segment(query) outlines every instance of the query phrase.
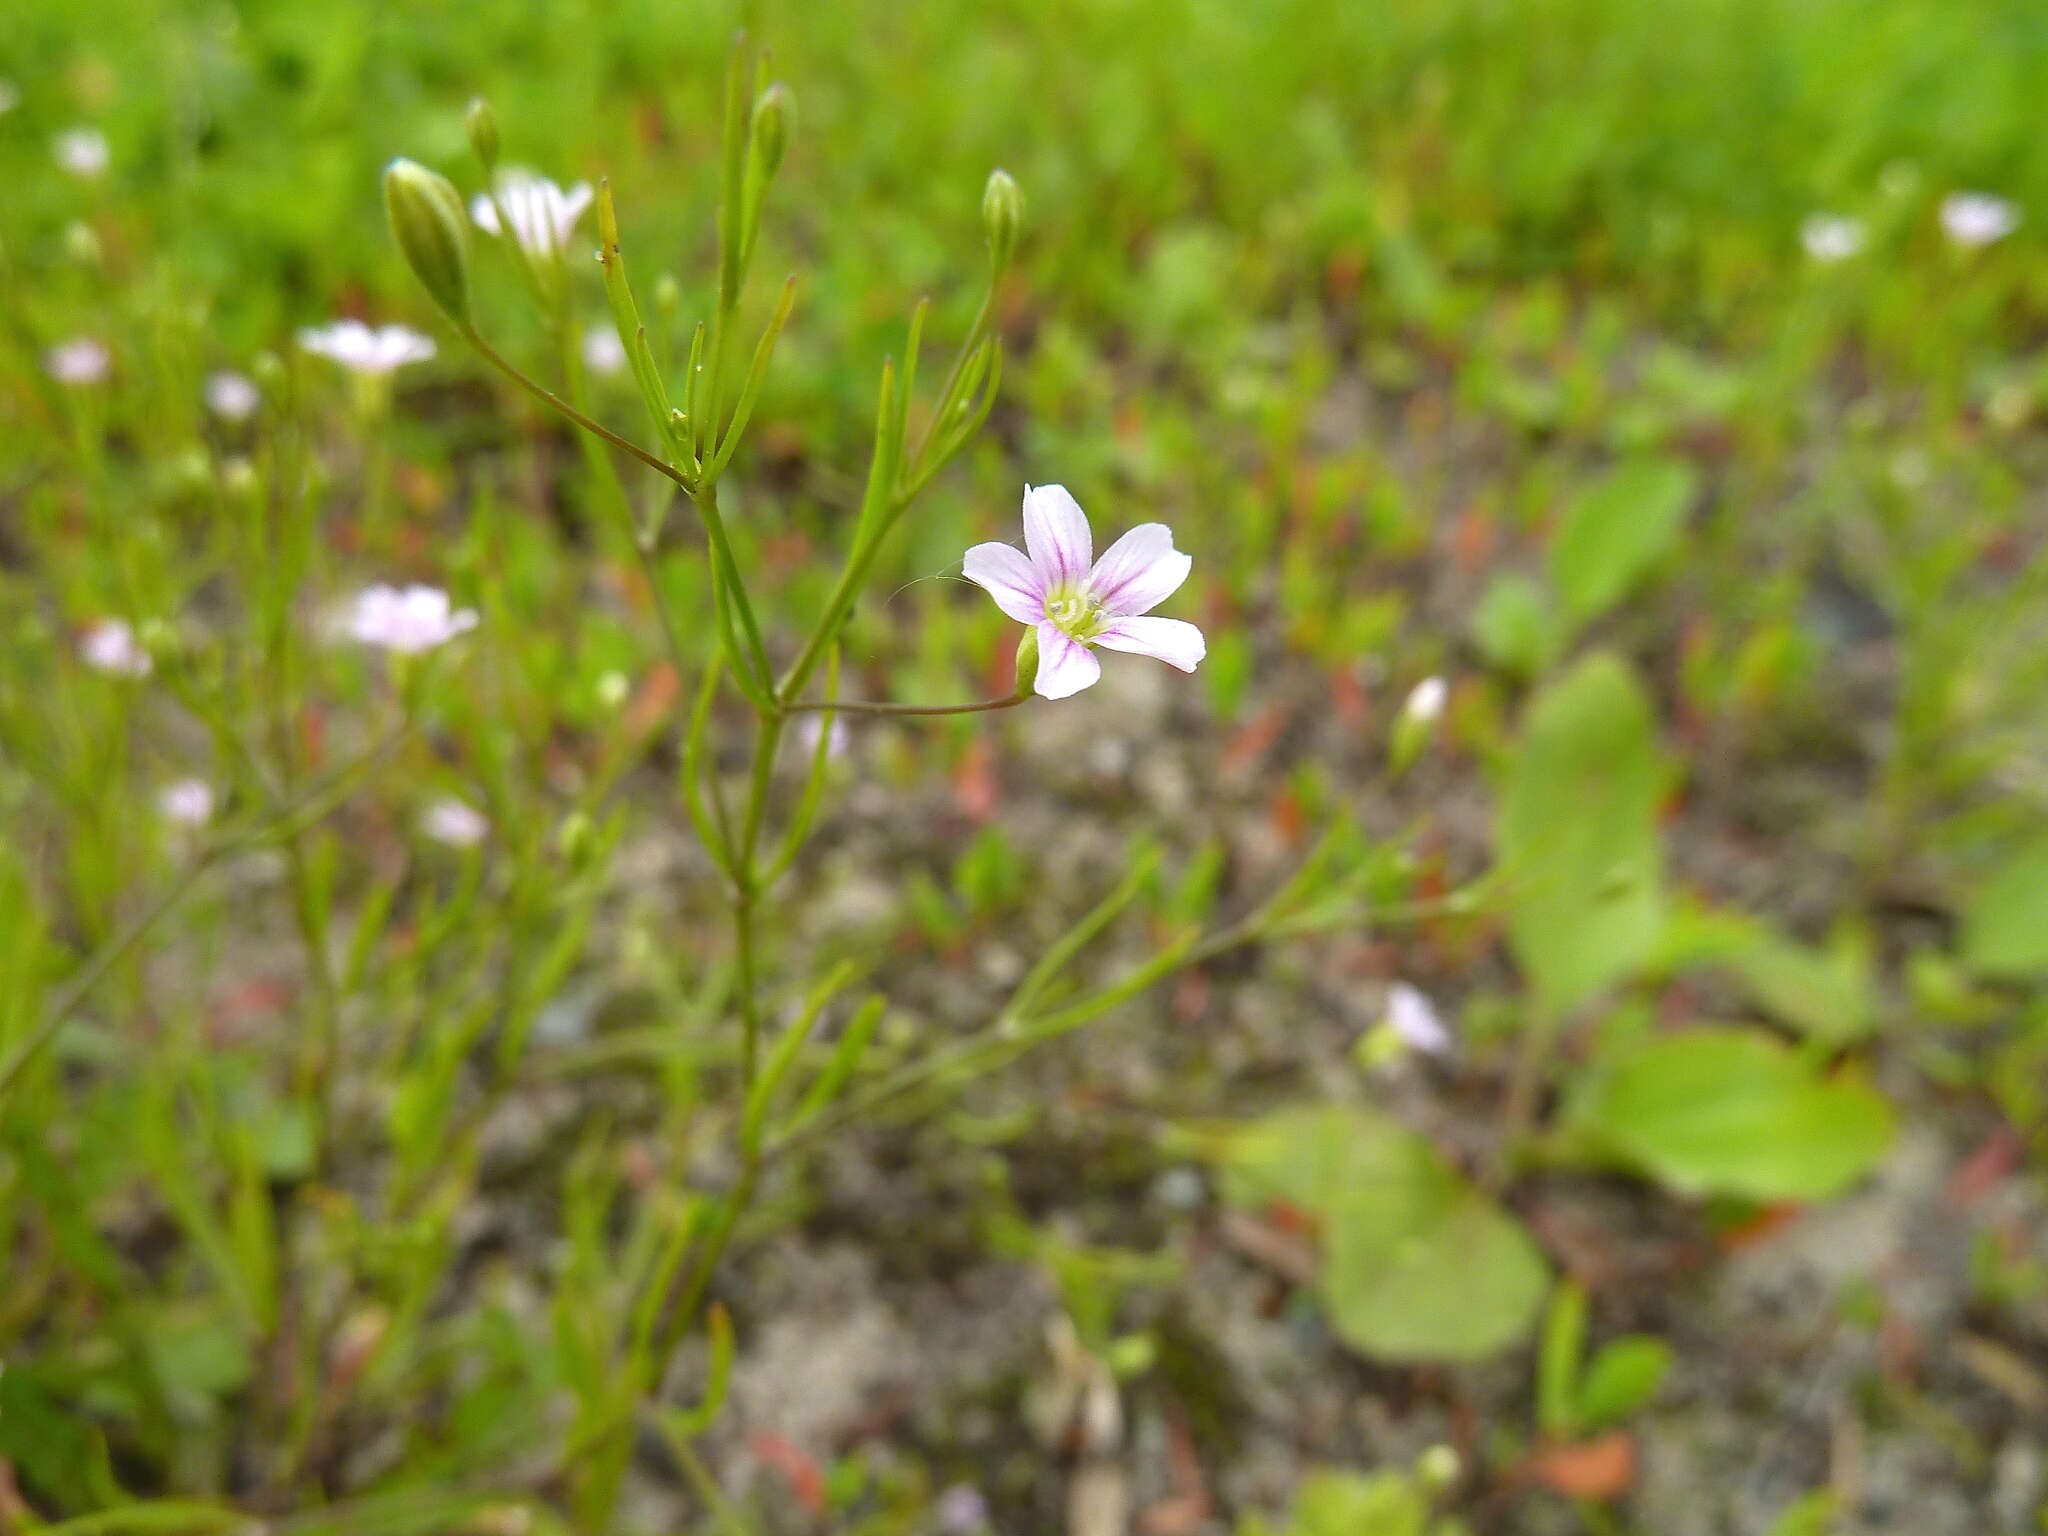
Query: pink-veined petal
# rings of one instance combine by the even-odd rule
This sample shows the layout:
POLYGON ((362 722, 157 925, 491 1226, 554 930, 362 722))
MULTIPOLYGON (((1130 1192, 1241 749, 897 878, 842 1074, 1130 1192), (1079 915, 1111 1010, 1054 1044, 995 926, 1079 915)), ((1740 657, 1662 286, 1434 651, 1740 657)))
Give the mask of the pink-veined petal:
POLYGON ((1106 612, 1117 617, 1144 614, 1182 586, 1193 564, 1189 555, 1173 550, 1171 529, 1163 523, 1138 524, 1115 541, 1094 566, 1089 578, 1090 593, 1106 612))
POLYGON ((972 547, 964 556, 963 575, 985 588, 1004 614, 1021 623, 1035 626, 1045 620, 1043 583, 1038 571, 1027 557, 1013 546, 991 542, 972 547))
POLYGON ((1092 558, 1092 535, 1086 515, 1066 488, 1054 484, 1027 488, 1023 500, 1023 519, 1027 549, 1047 588, 1080 583, 1088 574, 1092 558))
POLYGON ((1095 683, 1100 677, 1100 663, 1087 649, 1048 621, 1038 626, 1039 661, 1034 687, 1039 696, 1049 699, 1060 699, 1072 696, 1095 683))
POLYGON ((1186 672, 1193 673, 1206 654, 1206 645, 1201 630, 1191 623, 1174 619, 1151 617, 1126 617, 1115 622, 1094 635, 1093 643, 1110 649, 1153 657, 1186 672))

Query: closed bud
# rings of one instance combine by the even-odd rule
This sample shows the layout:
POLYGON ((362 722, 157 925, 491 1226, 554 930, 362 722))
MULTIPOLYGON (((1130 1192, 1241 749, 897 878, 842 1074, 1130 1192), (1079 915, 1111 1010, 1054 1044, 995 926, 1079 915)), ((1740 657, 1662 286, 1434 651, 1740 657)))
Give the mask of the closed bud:
POLYGON ((564 862, 572 867, 580 866, 594 849, 596 841, 596 827, 589 815, 577 810, 564 819, 557 829, 556 836, 557 853, 564 862))
POLYGON ((65 227, 63 239, 67 259, 80 266, 97 269, 102 263, 102 249, 99 239, 91 227, 81 221, 74 220, 65 227))
POLYGON ((481 97, 471 99, 466 113, 465 122, 470 145, 487 176, 495 171, 500 151, 500 137, 497 119, 488 101, 481 97))
POLYGON ((1432 738, 1448 697, 1448 686, 1442 677, 1433 676, 1423 680, 1410 693, 1394 722, 1389 751, 1389 769, 1397 777, 1411 767, 1432 738))
POLYGON ((202 447, 191 446, 171 456, 166 468, 166 477, 170 487, 178 493, 199 493, 211 488, 214 478, 212 461, 202 447))
POLYGON ((794 108, 792 95, 786 86, 777 81, 762 92, 755 105, 753 124, 753 150, 763 178, 773 177, 785 155, 794 108))
POLYGON ((406 158, 392 161, 384 176, 385 200, 390 226, 411 268, 438 306, 452 319, 466 326, 469 318, 467 223, 461 199, 447 179, 406 158))
POLYGON ((391 1316, 385 1309, 373 1305, 354 1312, 341 1325, 330 1348, 328 1363, 328 1388, 337 1395, 344 1393, 359 1380, 375 1358, 390 1330, 391 1316))
POLYGON ((224 494, 235 501, 252 504, 260 497, 262 486, 257 472, 249 459, 240 455, 224 459, 219 468, 220 485, 224 494))
POLYGON ((1440 1444, 1429 1447, 1423 1452, 1416 1465, 1416 1476, 1425 1488, 1433 1494, 1440 1494, 1455 1483, 1462 1474, 1461 1461, 1456 1451, 1448 1445, 1440 1444))
POLYGON ((1030 692, 1034 685, 1039 662, 1039 647, 1036 627, 1027 627, 1018 645, 1015 658, 1015 679, 1014 696, 1021 698, 1030 692))
POLYGON ((1005 265, 1013 252, 1023 212, 1023 198, 1017 183, 1005 170, 999 168, 991 172, 985 186, 982 208, 983 223, 992 259, 997 267, 1005 265))

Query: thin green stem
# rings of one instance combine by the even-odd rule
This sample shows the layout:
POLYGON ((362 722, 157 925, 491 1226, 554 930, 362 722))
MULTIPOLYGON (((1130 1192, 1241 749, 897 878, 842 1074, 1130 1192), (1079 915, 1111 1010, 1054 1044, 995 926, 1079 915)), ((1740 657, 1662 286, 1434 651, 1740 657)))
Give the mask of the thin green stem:
POLYGON ((742 1081, 744 1090, 751 1091, 758 1069, 760 1022, 757 988, 754 917, 760 886, 756 858, 772 783, 773 768, 786 718, 781 713, 762 711, 758 719, 755 754, 735 860, 738 878, 734 916, 739 998, 743 1026, 742 1081))
POLYGON ((750 872, 765 817, 774 764, 785 722, 782 712, 763 712, 760 717, 747 806, 742 826, 739 854, 742 869, 750 872))
POLYGON ((847 712, 873 715, 922 717, 963 715, 1007 710, 1029 702, 1030 693, 1017 693, 1002 698, 951 705, 908 705, 880 702, 819 700, 781 704, 781 708, 785 715, 809 711, 847 712))
POLYGON ((712 548, 712 554, 724 582, 725 595, 739 622, 747 647, 747 655, 733 657, 735 668, 750 667, 765 691, 773 691, 773 673, 752 608, 739 572, 719 507, 715 484, 705 484, 692 492, 692 499, 704 523, 712 548))
POLYGON ((734 905, 735 948, 742 1027, 742 1092, 750 1092, 759 1071, 760 1014, 756 992, 757 983, 754 918, 755 897, 750 890, 740 893, 734 905))
POLYGON ((520 387, 567 419, 670 479, 687 491, 693 490, 691 480, 679 469, 592 419, 555 393, 525 374, 496 351, 473 326, 465 326, 462 334, 487 362, 520 387))
POLYGON ((991 274, 990 283, 953 365, 941 394, 938 408, 927 422, 915 452, 908 460, 913 467, 921 464, 955 403, 963 378, 976 350, 987 333, 995 294, 996 274, 991 274))

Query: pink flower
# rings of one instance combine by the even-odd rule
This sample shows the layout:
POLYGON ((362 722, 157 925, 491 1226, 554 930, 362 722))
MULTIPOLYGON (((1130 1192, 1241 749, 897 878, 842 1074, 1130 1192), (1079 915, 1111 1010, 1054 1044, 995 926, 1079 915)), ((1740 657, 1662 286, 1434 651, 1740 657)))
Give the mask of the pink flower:
POLYGON ((1187 621, 1143 616, 1184 584, 1192 558, 1173 549, 1171 529, 1160 523, 1144 523, 1128 531, 1091 565, 1092 534, 1085 512, 1062 486, 1027 487, 1022 504, 1027 554, 1003 543, 983 543, 967 551, 963 574, 986 589, 1004 614, 1036 629, 1039 656, 1034 690, 1047 699, 1067 698, 1098 681, 1101 666, 1089 649, 1094 646, 1151 656, 1191 674, 1206 654, 1201 630, 1187 621))
POLYGON ((566 190, 530 171, 508 168, 498 176, 495 200, 490 194, 479 194, 472 200, 470 212, 477 227, 494 236, 503 234, 499 212, 501 207, 517 244, 531 257, 550 260, 564 248, 576 225, 594 197, 590 185, 580 182, 566 190))
POLYGON ((105 346, 94 338, 82 337, 64 342, 50 349, 45 357, 46 371, 59 382, 68 386, 79 387, 99 383, 106 378, 111 366, 111 358, 105 346))
POLYGON ((467 848, 479 844, 489 833, 489 823, 483 815, 464 801, 451 797, 445 797, 431 804, 422 816, 421 828, 429 838, 450 847, 467 848))
POLYGON ((348 633, 357 641, 408 656, 430 650, 475 627, 479 618, 473 609, 454 610, 445 591, 416 583, 400 589, 379 583, 364 590, 355 601, 347 620, 348 633))
POLYGON ((1944 198, 1939 211, 1940 220, 1951 241, 1967 247, 1981 247, 2000 241, 2018 228, 2021 221, 2019 209, 2012 202, 1988 193, 1976 192, 1956 192, 1944 198))
POLYGON ((98 621, 86 631, 79 643, 79 653, 87 664, 102 672, 135 678, 148 676, 154 666, 150 654, 140 643, 133 628, 123 620, 110 618, 98 621))
POLYGON ((342 319, 323 327, 301 329, 298 337, 302 349, 327 357, 359 375, 385 375, 404 365, 434 358, 437 349, 431 338, 401 325, 390 325, 373 329, 357 319, 342 319))
POLYGON ((832 718, 828 731, 818 715, 806 715, 797 726, 795 736, 798 749, 806 761, 816 752, 820 744, 821 731, 827 735, 824 745, 827 761, 840 761, 846 757, 850 742, 850 732, 844 720, 837 717, 832 718))
POLYGON ((204 395, 208 408, 221 419, 233 422, 244 421, 254 414, 261 402, 261 394, 256 384, 245 375, 233 371, 223 370, 211 374, 205 382, 204 395))
POLYGON ((1432 724, 1441 716, 1448 697, 1448 683, 1440 676, 1433 675, 1420 681, 1408 695, 1402 708, 1402 714, 1422 725, 1432 724))
POLYGON ((1433 1055, 1446 1055, 1452 1050, 1453 1041, 1450 1032, 1427 995, 1408 983, 1396 981, 1389 989, 1386 1022, 1396 1037, 1409 1049, 1433 1055))
POLYGON ((628 361, 627 352, 614 327, 608 323, 590 327, 583 339, 582 354, 586 367, 593 373, 607 376, 616 375, 626 368, 628 361))
POLYGON ((212 818, 215 806, 214 792, 205 781, 193 777, 175 781, 161 789, 158 799, 160 811, 168 820, 185 827, 200 827, 212 818))
POLYGON ((1806 252, 1815 261, 1830 263, 1846 260, 1856 255, 1865 244, 1866 230, 1862 221, 1849 217, 1825 213, 1817 213, 1808 217, 1801 225, 1800 238, 1806 252))

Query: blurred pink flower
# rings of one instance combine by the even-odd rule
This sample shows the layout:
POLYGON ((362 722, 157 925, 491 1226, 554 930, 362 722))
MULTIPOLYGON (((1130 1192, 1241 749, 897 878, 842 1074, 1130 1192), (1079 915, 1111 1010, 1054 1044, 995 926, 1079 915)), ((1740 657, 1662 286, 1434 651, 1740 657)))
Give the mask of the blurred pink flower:
POLYGON ((103 619, 92 625, 80 639, 79 652, 84 662, 98 670, 122 676, 138 678, 149 675, 153 667, 152 658, 139 642, 131 625, 121 619, 103 619))
POLYGON ((498 175, 495 201, 488 193, 474 196, 470 210, 477 227, 494 236, 503 234, 499 212, 501 207, 519 246, 530 256, 550 260, 563 249, 579 220, 594 198, 590 184, 581 182, 566 190, 531 171, 509 168, 498 175))
POLYGON ((1428 996, 1411 984, 1396 981, 1388 991, 1386 1024, 1408 1049, 1434 1055, 1447 1055, 1453 1047, 1453 1038, 1428 996))
POLYGON ((51 348, 45 355, 45 367, 51 377, 68 386, 83 386, 102 382, 110 371, 111 359, 106 347, 95 338, 83 337, 69 340, 51 348))
POLYGON ((421 828, 428 837, 447 846, 465 848, 477 845, 489 834, 489 822, 481 813, 460 799, 446 797, 431 804, 422 816, 421 828))
POLYGON ((628 360, 626 350, 618 335, 616 328, 608 323, 589 327, 583 340, 582 354, 586 367, 593 373, 601 375, 616 375, 626 367, 628 360))
POLYGON ((227 421, 238 422, 248 419, 260 405, 260 391, 253 381, 238 372, 223 370, 211 374, 206 381, 204 393, 206 404, 215 415, 227 421))
POLYGON ((1945 197, 1940 207, 1940 220, 1950 239, 1963 246, 1975 247, 1988 245, 2009 236, 2021 223, 2018 207, 2006 199, 1982 192, 1957 192, 1945 197))
POLYGON ((1857 254, 1865 243, 1866 230, 1862 221, 1851 217, 1826 213, 1817 213, 1808 217, 1801 225, 1800 235, 1802 244, 1809 257, 1816 261, 1830 263, 1845 260, 1857 254))
POLYGON ((1422 724, 1433 724, 1441 716, 1448 698, 1448 684, 1442 676, 1431 675, 1414 686, 1403 704, 1402 713, 1422 724))
POLYGON ((416 583, 401 589, 378 583, 358 594, 346 622, 349 635, 359 642, 407 655, 417 654, 439 646, 475 627, 479 618, 473 609, 454 610, 445 591, 416 583))
POLYGON ((826 732, 825 750, 828 761, 839 761, 844 759, 849 749, 850 733, 845 721, 835 716, 827 729, 818 715, 812 714, 804 717, 796 727, 795 738, 798 749, 806 760, 817 751, 820 744, 820 732, 826 732))
POLYGON ((399 324, 373 328, 356 319, 342 319, 323 327, 304 328, 298 335, 303 349, 328 358, 357 374, 386 375, 405 365, 434 358, 437 349, 431 338, 399 324))
POLYGON ((164 787, 158 797, 159 809, 166 819, 184 827, 199 827, 211 819, 215 805, 214 793, 207 783, 197 778, 189 778, 176 781, 164 787))
POLYGON ((1191 567, 1191 557, 1173 549, 1171 529, 1160 523, 1142 524, 1128 531, 1091 565, 1092 533, 1084 511, 1061 485, 1027 488, 1022 505, 1027 554, 1000 542, 977 545, 965 555, 964 575, 985 588, 1006 616, 1036 628, 1039 656, 1034 690, 1051 700, 1071 696, 1098 681, 1101 666, 1089 648, 1096 646, 1150 656, 1192 673, 1206 654, 1201 630, 1187 621, 1143 616, 1183 585, 1191 567))

